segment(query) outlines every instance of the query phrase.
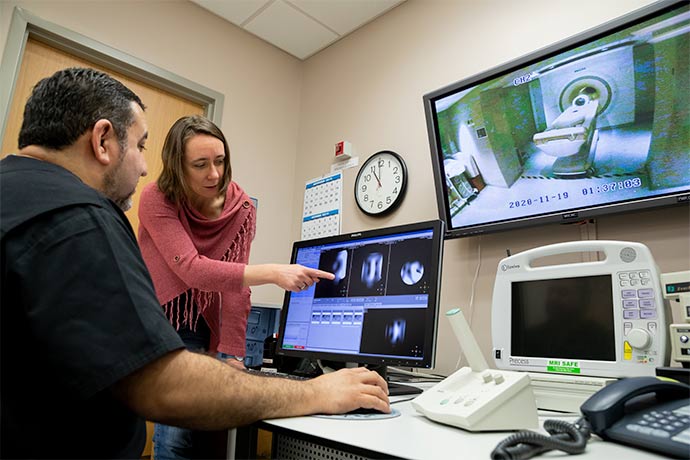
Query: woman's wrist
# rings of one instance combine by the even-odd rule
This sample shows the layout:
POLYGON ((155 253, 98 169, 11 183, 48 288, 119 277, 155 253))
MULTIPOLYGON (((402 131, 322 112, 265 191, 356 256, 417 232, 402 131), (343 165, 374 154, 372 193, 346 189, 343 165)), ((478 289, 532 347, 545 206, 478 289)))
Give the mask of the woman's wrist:
POLYGON ((276 268, 275 270, 276 264, 261 264, 257 265, 246 265, 244 273, 244 283, 246 287, 274 283, 276 268))

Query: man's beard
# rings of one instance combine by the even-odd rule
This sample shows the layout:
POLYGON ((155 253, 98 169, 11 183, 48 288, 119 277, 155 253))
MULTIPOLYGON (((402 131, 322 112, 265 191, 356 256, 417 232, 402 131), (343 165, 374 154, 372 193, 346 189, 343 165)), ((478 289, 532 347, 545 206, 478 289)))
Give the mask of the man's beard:
POLYGON ((123 211, 127 211, 132 207, 133 203, 132 197, 135 190, 133 190, 127 195, 123 197, 118 195, 117 188, 119 178, 117 177, 122 167, 125 154, 121 153, 116 166, 105 174, 103 181, 103 193, 119 207, 123 211))

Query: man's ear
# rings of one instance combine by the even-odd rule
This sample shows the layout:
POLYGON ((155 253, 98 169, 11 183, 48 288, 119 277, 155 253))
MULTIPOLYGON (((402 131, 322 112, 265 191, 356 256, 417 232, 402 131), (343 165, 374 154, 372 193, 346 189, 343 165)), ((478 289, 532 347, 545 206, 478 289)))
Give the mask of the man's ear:
POLYGON ((90 141, 94 155, 97 161, 107 166, 113 160, 119 156, 119 151, 114 151, 113 149, 118 148, 118 144, 116 134, 111 122, 106 119, 100 119, 95 124, 92 130, 90 141))

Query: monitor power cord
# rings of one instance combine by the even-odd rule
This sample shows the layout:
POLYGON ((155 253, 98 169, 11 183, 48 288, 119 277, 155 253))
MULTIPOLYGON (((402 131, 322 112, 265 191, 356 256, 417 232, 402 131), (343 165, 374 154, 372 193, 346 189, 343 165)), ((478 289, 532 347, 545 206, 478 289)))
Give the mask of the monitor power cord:
POLYGON ((574 424, 560 420, 546 420, 543 427, 551 436, 531 431, 521 431, 510 436, 499 443, 491 453, 491 460, 525 460, 551 450, 560 450, 572 455, 583 453, 591 434, 591 428, 587 420, 580 418, 574 424))

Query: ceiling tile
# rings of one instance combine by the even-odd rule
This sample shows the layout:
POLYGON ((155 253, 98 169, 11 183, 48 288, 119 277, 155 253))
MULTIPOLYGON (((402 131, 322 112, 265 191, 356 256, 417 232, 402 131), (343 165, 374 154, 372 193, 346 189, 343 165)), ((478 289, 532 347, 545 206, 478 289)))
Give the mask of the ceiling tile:
POLYGON ((406 0, 285 0, 336 32, 341 36, 349 33, 403 2, 406 0))
POLYGON ((193 2, 235 24, 240 26, 256 12, 272 0, 192 0, 193 2))
POLYGON ((245 25, 245 29, 300 59, 304 59, 319 50, 338 39, 338 35, 302 13, 295 8, 281 1, 275 1, 245 25))

